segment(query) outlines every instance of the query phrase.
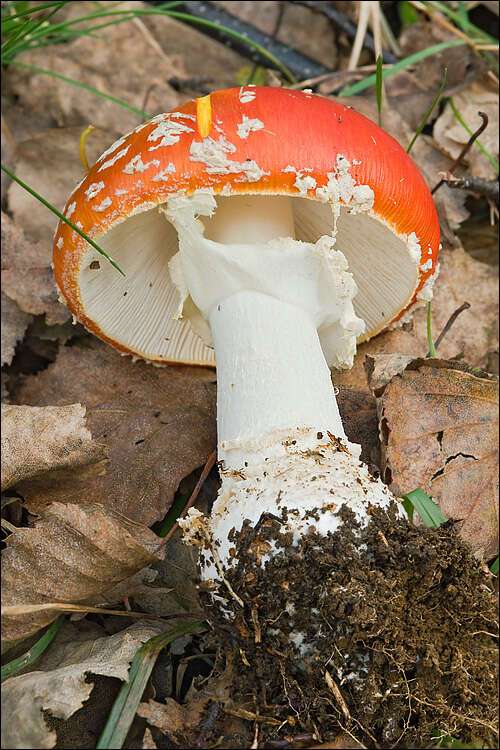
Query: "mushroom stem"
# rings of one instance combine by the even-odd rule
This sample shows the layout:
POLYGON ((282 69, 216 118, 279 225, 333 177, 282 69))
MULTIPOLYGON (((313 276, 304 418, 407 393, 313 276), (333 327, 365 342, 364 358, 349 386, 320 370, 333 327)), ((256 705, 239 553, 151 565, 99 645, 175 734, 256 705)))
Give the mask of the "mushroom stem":
POLYGON ((345 438, 329 370, 323 354, 316 329, 308 313, 300 308, 258 292, 242 291, 222 301, 213 309, 209 319, 217 356, 218 402, 218 458, 224 461, 224 468, 238 470, 249 460, 245 443, 266 437, 277 430, 288 433, 292 439, 297 437, 297 428, 310 428, 315 433, 329 431, 337 437, 345 438))

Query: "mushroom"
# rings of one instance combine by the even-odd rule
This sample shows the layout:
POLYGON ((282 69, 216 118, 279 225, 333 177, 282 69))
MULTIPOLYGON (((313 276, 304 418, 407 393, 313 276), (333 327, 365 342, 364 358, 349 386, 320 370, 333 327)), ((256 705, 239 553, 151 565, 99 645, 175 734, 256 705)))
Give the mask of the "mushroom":
POLYGON ((235 564, 235 538, 245 522, 255 525, 265 512, 279 518, 287 508, 282 533, 292 532, 296 543, 313 528, 327 533, 342 525, 340 511, 346 504, 359 520, 368 521, 370 506, 389 507, 395 499, 382 482, 374 480, 359 459, 360 447, 346 440, 329 369, 351 367, 357 344, 391 325, 399 325, 416 306, 429 299, 437 268, 439 225, 430 192, 412 160, 392 137, 349 107, 312 94, 282 89, 249 86, 216 92, 142 124, 113 144, 97 161, 69 198, 64 214, 99 244, 124 272, 124 276, 62 220, 54 239, 54 266, 57 283, 72 313, 93 333, 122 351, 155 363, 183 363, 212 366, 217 356, 218 406, 218 455, 223 483, 209 522, 193 510, 183 524, 187 540, 200 542, 202 577, 227 582, 226 574, 235 564))
POLYGON ((200 571, 212 610, 211 618, 236 642, 252 688, 260 683, 267 701, 285 706, 284 727, 291 706, 302 726, 312 728, 354 716, 353 730, 381 746, 396 746, 411 724, 416 747, 429 742, 437 724, 444 733, 488 734, 495 713, 491 637, 493 602, 477 585, 477 565, 458 539, 412 527, 388 488, 359 461, 360 447, 346 440, 329 369, 351 367, 357 343, 401 322, 430 296, 438 266, 439 226, 430 192, 413 162, 393 138, 349 107, 305 92, 248 86, 212 93, 144 123, 112 145, 93 166, 67 202, 64 214, 112 258, 124 275, 65 223, 59 223, 54 242, 54 271, 64 301, 89 330, 121 351, 157 364, 214 365, 217 356, 218 406, 218 452, 222 484, 209 519, 193 508, 182 522, 186 541, 200 546, 200 571), (447 610, 464 579, 463 594, 470 598, 464 626, 447 610), (436 641, 444 644, 436 657, 436 641), (348 706, 341 694, 349 690, 348 706))

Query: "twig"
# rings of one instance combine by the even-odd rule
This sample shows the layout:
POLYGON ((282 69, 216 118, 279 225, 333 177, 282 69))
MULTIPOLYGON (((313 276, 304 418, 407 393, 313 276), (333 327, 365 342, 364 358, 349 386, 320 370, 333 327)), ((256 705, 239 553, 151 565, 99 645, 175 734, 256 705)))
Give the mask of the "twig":
MULTIPOLYGON (((289 86, 290 89, 299 90, 308 87, 317 86, 315 85, 331 82, 332 89, 342 85, 351 80, 360 79, 364 78, 366 74, 374 72, 378 69, 376 64, 364 65, 350 71, 347 70, 335 71, 303 80, 289 86)), ((383 65, 381 70, 387 70, 391 68, 391 65, 383 65)), ((329 93, 327 90, 323 93, 329 93)))
MULTIPOLYGON (((344 32, 352 40, 355 38, 357 29, 356 25, 337 9, 330 4, 320 0, 295 0, 295 4, 300 5, 321 13, 324 15, 344 32)), ((367 31, 364 40, 364 46, 375 54, 375 47, 372 35, 367 31)), ((398 61, 398 58, 393 55, 390 51, 384 49, 382 52, 384 63, 392 64, 398 61)))
MULTIPOLYGON (((246 38, 250 42, 257 44, 277 59, 297 78, 304 78, 329 72, 325 66, 286 44, 273 39, 270 35, 262 32, 254 26, 211 3, 192 0, 175 7, 175 12, 180 11, 194 18, 192 22, 186 17, 180 20, 193 27, 198 31, 211 37, 221 42, 252 61, 267 68, 273 68, 277 67, 268 57, 263 55, 249 44, 226 33, 225 28, 238 33, 246 38), (203 26, 195 22, 195 19, 203 19, 217 25, 218 29, 203 26)), ((154 5, 160 5, 161 1, 152 0, 154 5)))
POLYGON ((146 90, 146 91, 144 95, 143 101, 141 109, 145 112, 146 112, 146 105, 150 95, 155 88, 157 87, 157 83, 152 83, 146 90))
POLYGON ((368 23, 371 12, 371 3, 365 2, 358 2, 359 14, 357 29, 347 68, 349 70, 356 69, 364 43, 365 38, 368 28, 368 23))
MULTIPOLYGON (((470 308, 471 304, 465 301, 461 306, 454 311, 446 323, 435 342, 434 348, 437 349, 444 337, 448 332, 455 321, 461 312, 470 308)), ((427 357, 432 356, 429 351, 426 356, 427 357)))
POLYGON ((476 52, 478 51, 476 43, 470 39, 467 35, 445 19, 438 11, 417 0, 410 0, 410 4, 418 10, 426 14, 434 21, 445 28, 453 34, 461 39, 476 52))
POLYGON ((328 687, 330 689, 341 708, 343 714, 346 721, 350 721, 351 717, 349 710, 341 693, 338 687, 331 676, 327 669, 325 671, 325 680, 328 687))
MULTIPOLYGON (((485 112, 477 111, 483 122, 481 125, 471 136, 466 144, 465 144, 460 153, 453 163, 448 171, 449 175, 453 173, 460 163, 462 159, 468 152, 481 133, 485 130, 489 121, 488 116, 485 112)), ((431 191, 433 195, 446 180, 443 177, 431 191)))
POLYGON ((170 539, 178 528, 178 521, 184 517, 195 502, 203 484, 208 476, 215 463, 218 451, 214 450, 207 459, 205 466, 195 487, 192 492, 183 510, 170 530, 163 540, 161 546, 165 545, 170 539))
POLYGON ((230 594, 241 607, 244 608, 244 603, 242 599, 237 595, 229 582, 225 576, 223 566, 219 555, 217 550, 213 544, 211 539, 206 534, 205 537, 210 547, 214 560, 215 565, 223 582, 228 590, 230 594))
POLYGON ((444 180, 447 185, 452 188, 456 188, 471 192, 495 202, 497 205, 499 202, 499 185, 498 180, 490 180, 472 176, 458 177, 454 177, 450 174, 446 173, 444 180))
POLYGON ((164 51, 159 43, 155 38, 149 29, 146 25, 143 20, 136 16, 133 21, 137 26, 147 41, 150 45, 161 58, 170 65, 172 61, 164 51))

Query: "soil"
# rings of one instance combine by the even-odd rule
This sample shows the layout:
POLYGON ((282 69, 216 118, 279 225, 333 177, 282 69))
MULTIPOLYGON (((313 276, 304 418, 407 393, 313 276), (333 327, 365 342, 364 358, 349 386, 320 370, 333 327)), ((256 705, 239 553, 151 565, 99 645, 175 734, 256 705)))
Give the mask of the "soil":
MULTIPOLYGON (((259 747, 284 747, 300 737, 323 743, 345 730, 369 747, 427 747, 436 744, 436 730, 467 742, 482 737, 490 748, 496 746, 497 697, 496 600, 478 561, 457 535, 452 523, 435 530, 412 525, 397 515, 395 503, 389 513, 374 508, 368 525, 361 528, 348 508, 342 509, 344 523, 338 531, 324 538, 312 531, 298 547, 279 532, 281 518, 263 516, 254 528, 246 524, 236 541, 239 564, 226 578, 245 604, 244 609, 228 596, 225 586, 221 592, 235 616, 231 623, 211 604, 211 620, 223 641, 222 653, 231 653, 232 668, 230 713, 247 719, 250 738, 258 724, 259 747), (257 562, 272 541, 281 549, 263 568, 257 562)), ((225 735, 225 747, 248 747, 251 741, 239 737, 227 738, 227 722, 214 726, 212 741, 225 735)))

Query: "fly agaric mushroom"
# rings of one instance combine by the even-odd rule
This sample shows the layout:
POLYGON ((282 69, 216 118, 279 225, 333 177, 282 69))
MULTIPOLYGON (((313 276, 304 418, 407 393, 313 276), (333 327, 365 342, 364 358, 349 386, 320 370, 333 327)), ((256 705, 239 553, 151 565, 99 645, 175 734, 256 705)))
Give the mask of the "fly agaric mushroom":
MULTIPOLYGON (((420 690, 418 679, 408 680, 393 653, 407 656, 408 670, 425 669, 436 639, 444 636, 446 653, 454 653, 441 622, 420 647, 421 623, 447 608, 427 602, 417 586, 404 590, 413 575, 433 585, 443 578, 433 539, 425 545, 408 524, 390 491, 359 462, 359 447, 346 440, 328 367, 350 367, 358 343, 401 321, 419 304, 429 299, 437 268, 439 227, 431 195, 415 165, 393 138, 350 108, 314 95, 289 90, 248 86, 214 93, 147 121, 112 145, 90 170, 68 201, 64 214, 103 248, 125 273, 124 277, 63 221, 59 224, 54 241, 54 270, 62 295, 77 320, 120 351, 155 363, 213 365, 216 352, 218 391, 218 450, 223 483, 209 520, 193 509, 182 522, 186 540, 200 545, 201 576, 210 587, 214 618, 230 619, 233 633, 245 642, 239 651, 245 665, 252 646, 260 677, 266 660, 280 658, 280 669, 271 664, 267 695, 288 706, 286 655, 292 673, 298 663, 303 685, 320 668, 320 681, 343 700, 328 670, 337 670, 336 679, 349 685, 351 703, 359 691, 358 709, 381 743, 397 743, 408 725, 399 682, 392 674, 402 670, 406 690, 420 690), (387 678, 379 661, 396 637, 400 646, 387 657, 387 678), (413 613, 418 640, 407 642, 408 615, 413 613), (413 541, 400 577, 399 571, 411 533, 413 541), (397 601, 404 616, 393 627, 397 601), (368 670, 372 652, 379 654, 374 670, 368 670), (386 561, 390 568, 388 578, 377 566, 386 561)), ((435 729, 434 688, 409 710, 420 726, 415 747, 435 729), (426 722, 423 705, 431 707, 432 723, 426 722)), ((436 670, 433 655, 432 674, 446 674, 444 690, 451 696, 450 718, 468 714, 456 700, 464 691, 449 669, 436 670)), ((493 718, 489 698, 470 721, 475 732, 493 718)), ((489 634, 467 640, 468 655, 473 647, 490 660, 489 634)), ((468 684, 484 683, 483 661, 467 665, 468 684)), ((477 632, 484 633, 492 605, 480 601, 477 632)), ((446 549, 447 581, 461 579, 463 551, 453 553, 459 570, 453 579, 446 549)), ((315 681, 303 707, 305 716, 314 701, 315 681)), ((438 724, 451 734, 456 718, 438 724)), ((456 618, 450 617, 450 640, 457 634, 456 618)), ((443 589, 442 596, 453 596, 454 584, 443 589)))
MULTIPOLYGON (((316 524, 329 530, 339 522, 338 510, 346 502, 362 518, 371 503, 387 505, 393 498, 382 483, 373 481, 359 461, 359 447, 346 442, 328 367, 351 367, 357 343, 402 320, 418 303, 429 299, 437 265, 439 227, 432 197, 416 166, 393 138, 351 108, 311 94, 282 89, 247 87, 216 92, 144 123, 112 145, 94 165, 68 201, 65 214, 99 244, 125 272, 124 277, 64 222, 60 222, 54 241, 54 265, 57 282, 71 311, 88 329, 123 352, 158 363, 213 364, 213 345, 217 356, 218 400, 218 454, 224 478, 209 532, 224 567, 232 565, 230 530, 240 528, 245 518, 255 524, 264 512, 279 514, 280 502, 289 509, 288 527, 304 531, 316 524), (312 520, 311 511, 319 508, 321 521, 312 520), (310 477, 315 476, 314 494, 310 490, 310 477)), ((218 577, 212 551, 201 554, 204 577, 218 577)), ((200 529, 194 512, 184 524, 188 537, 200 529)))

